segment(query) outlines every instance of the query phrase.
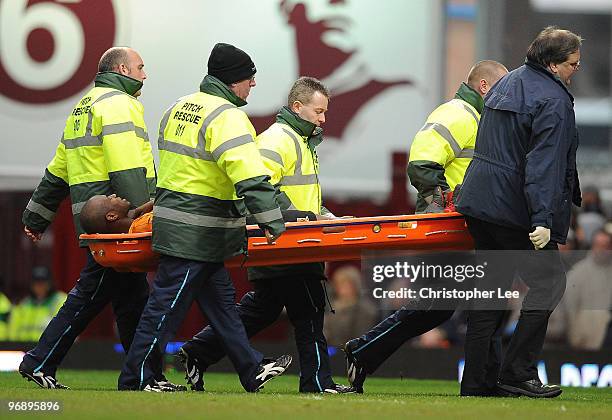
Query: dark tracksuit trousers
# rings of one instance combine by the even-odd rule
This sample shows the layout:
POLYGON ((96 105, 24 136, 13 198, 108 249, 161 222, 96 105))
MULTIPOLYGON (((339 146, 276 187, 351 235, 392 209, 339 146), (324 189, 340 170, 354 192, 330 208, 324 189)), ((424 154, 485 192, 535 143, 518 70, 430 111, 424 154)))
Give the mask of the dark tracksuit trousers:
POLYGON ((143 312, 119 379, 117 387, 121 390, 133 390, 142 389, 152 382, 154 375, 151 354, 160 349, 164 349, 168 341, 173 338, 192 304, 196 300, 219 338, 219 345, 229 356, 239 376, 243 387, 248 391, 255 391, 257 384, 256 377, 263 356, 251 347, 235 306, 235 290, 230 277, 223 263, 203 262, 162 255, 151 294, 143 312))
MULTIPOLYGON (((323 327, 325 303, 325 292, 321 277, 304 274, 297 276, 253 280, 254 290, 244 295, 240 303, 236 304, 236 308, 250 338, 276 321, 285 306, 289 318, 295 330, 295 340, 299 356, 300 370, 300 392, 321 392, 335 385, 332 379, 326 340, 323 333, 323 327)), ((205 369, 221 360, 227 353, 221 343, 219 332, 212 323, 184 345, 184 349, 197 360, 201 368, 205 369)))
MULTIPOLYGON (((115 316, 121 343, 127 353, 131 345, 135 330, 148 297, 149 287, 144 273, 122 273, 98 265, 88 251, 86 265, 81 272, 75 286, 69 293, 65 302, 56 315, 50 322, 41 336, 35 348, 27 352, 23 360, 23 366, 27 371, 42 372, 47 375, 55 376, 58 367, 69 350, 74 341, 87 326, 106 306, 110 301, 115 316)), ((152 368, 156 380, 163 380, 161 357, 161 353, 156 352, 151 355, 152 368)))
MULTIPOLYGON (((382 363, 386 360, 406 342, 439 326, 451 318, 460 304, 459 300, 445 299, 425 299, 408 307, 405 306, 396 311, 364 334, 353 341, 356 345, 351 352, 368 374, 374 373, 382 363)), ((440 289, 444 287, 466 288, 470 282, 458 283, 451 280, 451 284, 446 280, 437 279, 428 283, 429 288, 440 289)), ((448 253, 443 257, 446 263, 466 264, 466 257, 472 262, 473 256, 460 253, 448 253)), ((433 254, 422 257, 427 261, 431 260, 431 264, 438 264, 441 257, 433 254)))
POLYGON ((520 258, 511 259, 512 268, 508 267, 508 257, 502 255, 498 256, 506 262, 488 263, 490 272, 483 278, 483 282, 496 284, 509 289, 516 273, 529 288, 524 300, 519 320, 502 362, 498 359, 491 359, 492 347, 499 345, 494 339, 502 327, 503 310, 492 310, 487 306, 487 302, 476 302, 468 314, 468 320, 465 347, 465 364, 461 387, 462 396, 493 392, 498 379, 503 382, 520 382, 538 378, 537 364, 543 345, 550 315, 565 292, 566 279, 556 243, 549 242, 544 250, 535 250, 528 236, 529 232, 501 226, 470 217, 466 217, 468 228, 475 241, 477 259, 486 259, 495 258, 488 254, 479 254, 478 250, 527 250, 520 254, 520 258))
POLYGON ((436 309, 424 310, 418 310, 402 307, 375 326, 363 335, 357 338, 357 346, 353 352, 359 363, 368 374, 372 374, 376 369, 407 341, 433 329, 442 324, 452 317, 454 310, 440 310, 436 309))

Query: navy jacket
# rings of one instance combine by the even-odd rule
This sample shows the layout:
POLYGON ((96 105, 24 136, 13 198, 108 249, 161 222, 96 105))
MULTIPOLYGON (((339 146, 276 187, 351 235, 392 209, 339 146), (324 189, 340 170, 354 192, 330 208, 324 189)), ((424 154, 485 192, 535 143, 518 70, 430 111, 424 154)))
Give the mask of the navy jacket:
POLYGON ((474 157, 467 171, 458 198, 457 209, 463 214, 489 222, 531 232, 536 225, 551 228, 551 240, 560 243, 565 243, 569 227, 572 202, 579 206, 581 202, 579 183, 576 168, 576 150, 578 146, 578 138, 573 107, 573 97, 559 79, 538 64, 528 62, 501 79, 491 90, 485 99, 485 105, 477 136, 474 157))

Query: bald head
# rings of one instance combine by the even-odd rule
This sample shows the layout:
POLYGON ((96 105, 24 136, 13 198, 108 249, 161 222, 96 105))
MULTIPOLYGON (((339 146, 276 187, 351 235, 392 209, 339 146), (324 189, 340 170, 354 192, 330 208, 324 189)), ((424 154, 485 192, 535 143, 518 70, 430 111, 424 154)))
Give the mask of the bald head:
POLYGON ((86 233, 108 233, 106 215, 111 208, 111 206, 107 196, 103 195, 97 195, 92 197, 87 201, 82 209, 79 217, 80 219, 81 226, 86 233))
MULTIPOLYGON (((134 50, 128 47, 112 47, 103 54, 99 62, 98 72, 113 72, 121 74, 142 82, 147 78, 147 76, 144 70, 144 64, 140 55, 134 50)), ((142 91, 138 90, 132 95, 138 97, 142 91)))
POLYGON ((471 69, 468 75, 467 84, 476 91, 483 97, 484 97, 491 87, 505 75, 509 72, 504 65, 496 61, 490 60, 484 60, 476 63, 471 69))
POLYGON ((109 196, 101 195, 97 195, 92 197, 86 202, 79 215, 81 226, 86 233, 120 233, 127 232, 133 219, 128 214, 131 203, 113 194, 109 196))
POLYGON ((129 60, 128 53, 131 49, 127 47, 112 47, 105 52, 102 56, 99 62, 98 72, 119 72, 118 70, 121 64, 127 65, 129 60))

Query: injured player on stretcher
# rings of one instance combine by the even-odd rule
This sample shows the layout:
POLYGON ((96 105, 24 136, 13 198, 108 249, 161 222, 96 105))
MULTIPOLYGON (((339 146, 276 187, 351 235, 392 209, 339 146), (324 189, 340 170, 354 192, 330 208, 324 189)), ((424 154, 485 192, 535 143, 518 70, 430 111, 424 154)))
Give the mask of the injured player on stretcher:
MULTIPOLYGON (((80 214, 81 225, 87 234, 132 233, 152 232, 153 207, 153 201, 148 202, 130 211, 131 203, 114 194, 109 196, 99 195, 93 196, 87 201, 80 214)), ((332 217, 316 215, 312 212, 295 210, 283 210, 282 214, 285 222, 298 222, 333 219, 332 217)), ((247 223, 254 223, 248 216, 247 223)))

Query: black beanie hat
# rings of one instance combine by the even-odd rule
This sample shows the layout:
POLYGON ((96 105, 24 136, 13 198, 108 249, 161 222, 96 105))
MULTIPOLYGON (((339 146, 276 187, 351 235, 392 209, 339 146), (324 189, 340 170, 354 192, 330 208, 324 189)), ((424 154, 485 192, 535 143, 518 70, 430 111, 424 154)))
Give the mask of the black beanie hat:
POLYGON ((256 68, 249 55, 242 50, 232 45, 224 43, 217 43, 214 47, 210 55, 208 62, 208 74, 217 78, 228 85, 232 83, 248 79, 256 73, 256 68))

